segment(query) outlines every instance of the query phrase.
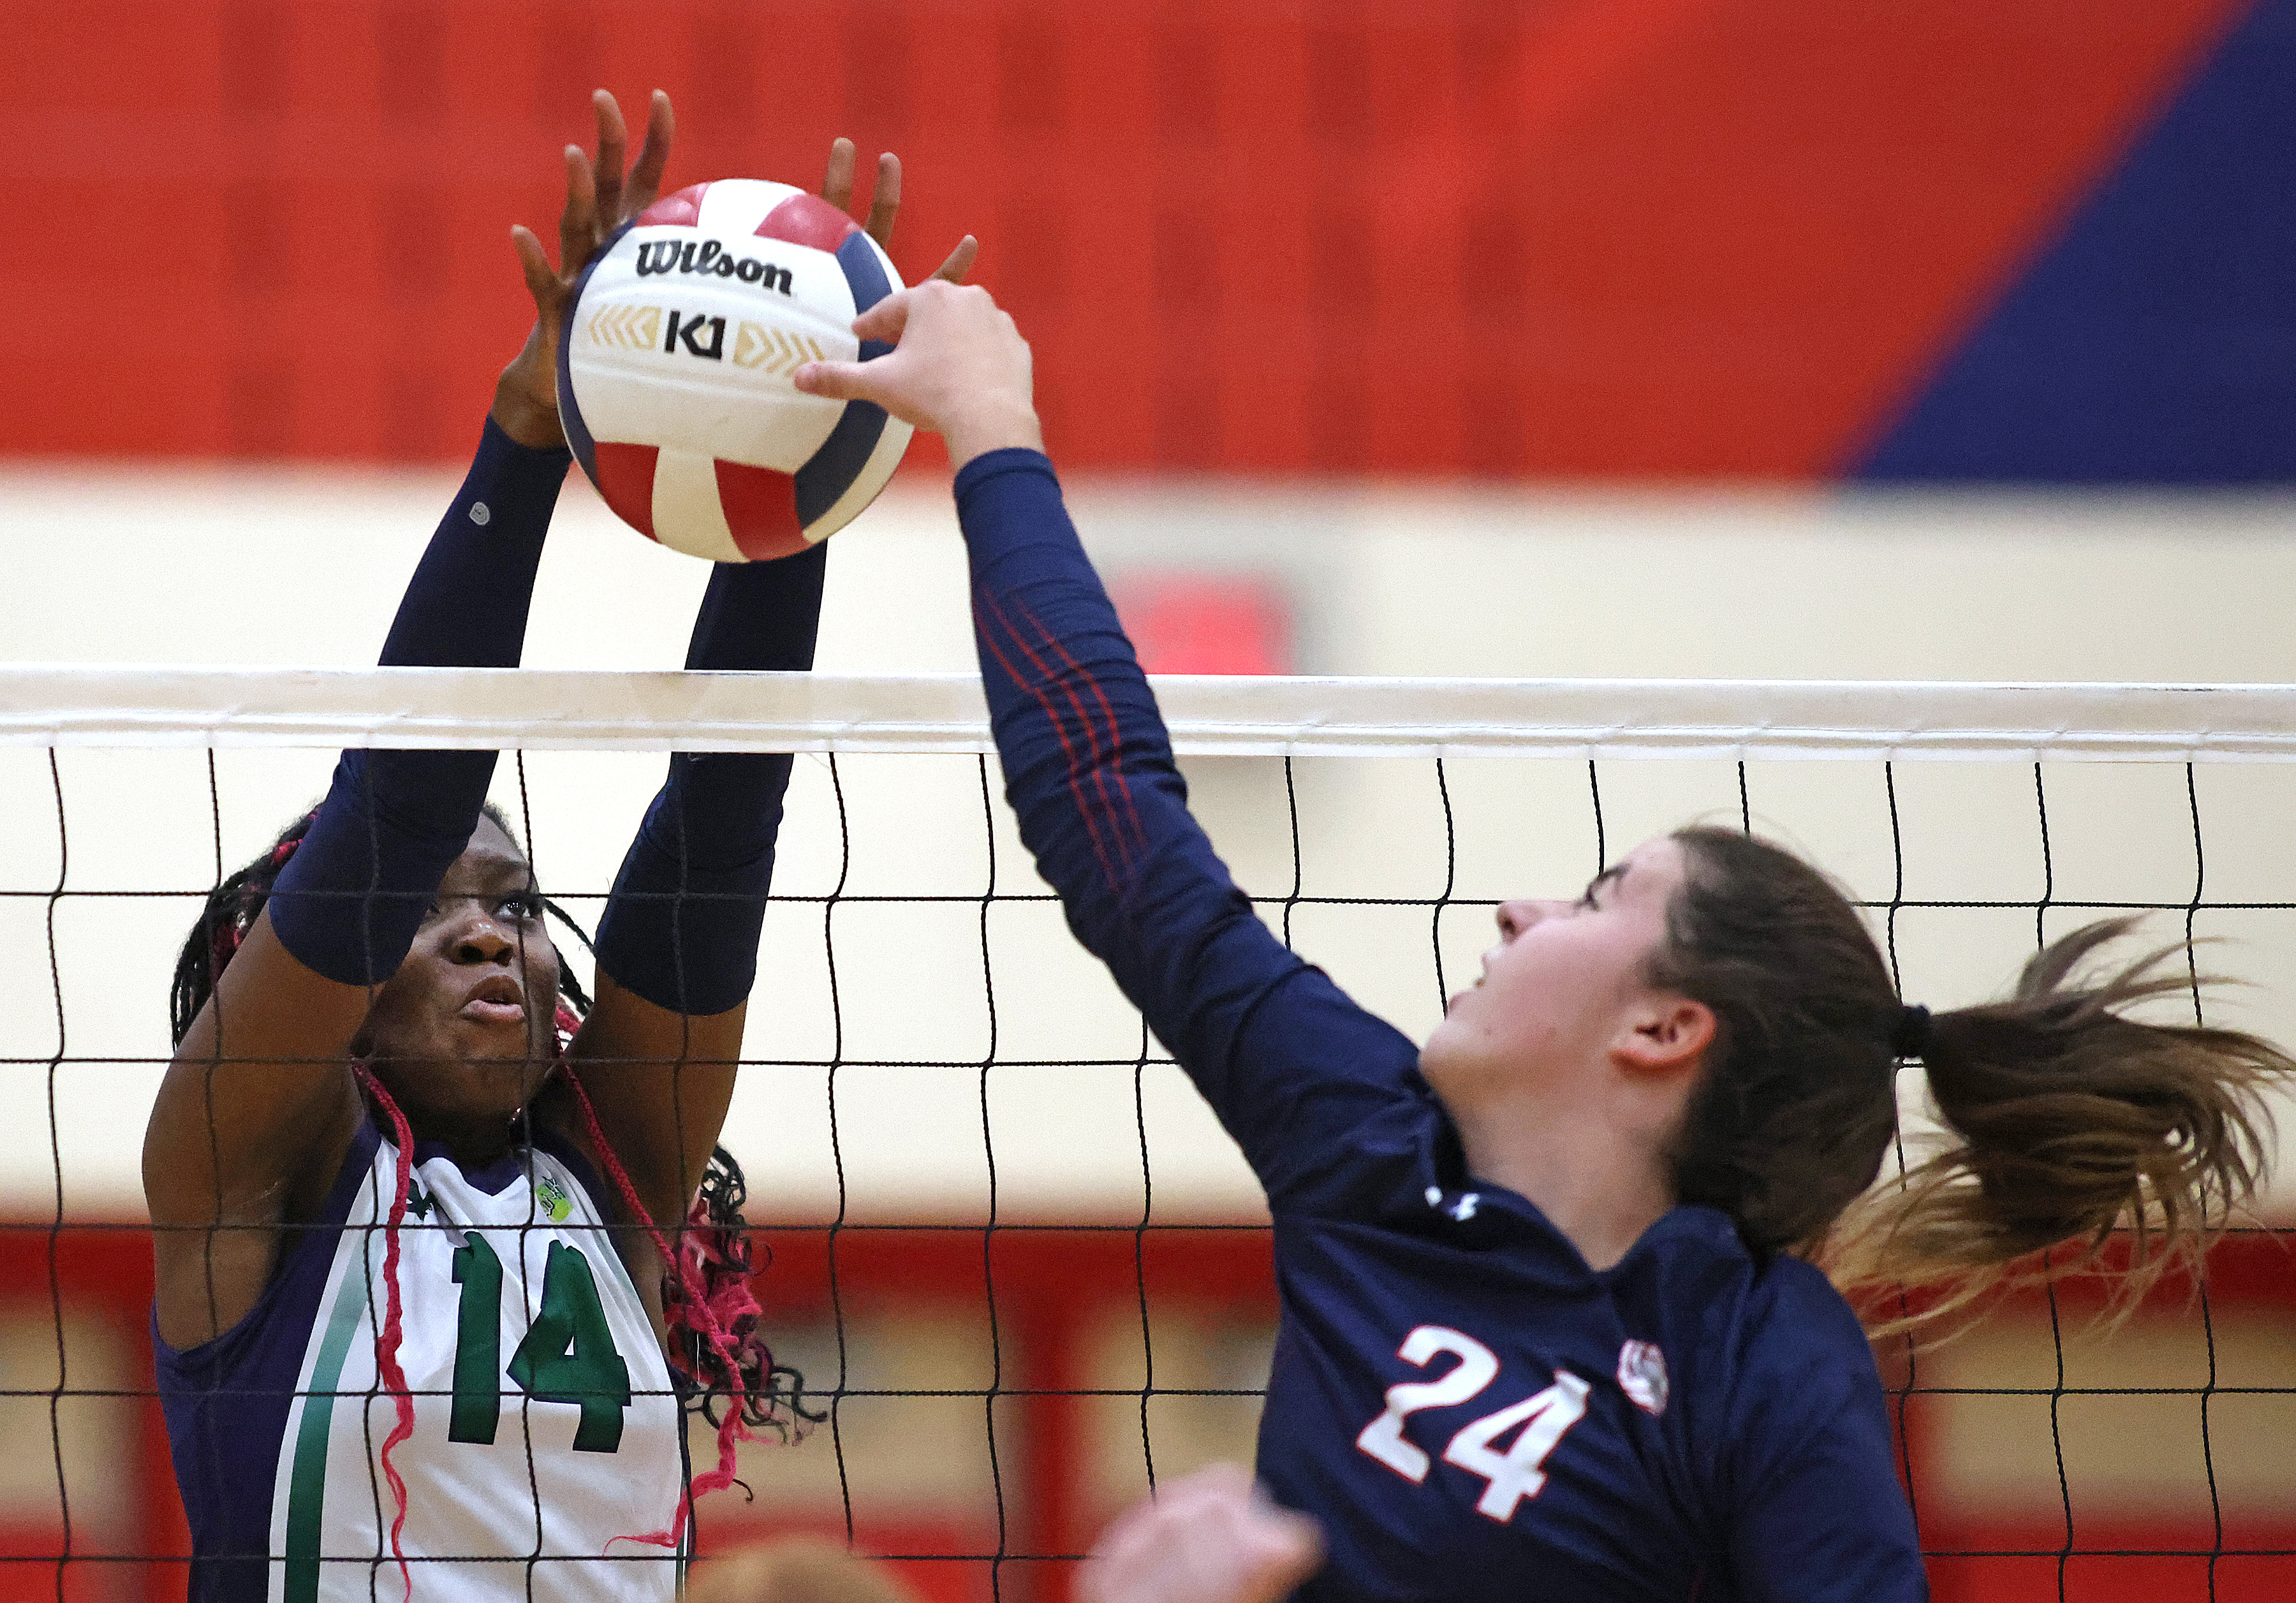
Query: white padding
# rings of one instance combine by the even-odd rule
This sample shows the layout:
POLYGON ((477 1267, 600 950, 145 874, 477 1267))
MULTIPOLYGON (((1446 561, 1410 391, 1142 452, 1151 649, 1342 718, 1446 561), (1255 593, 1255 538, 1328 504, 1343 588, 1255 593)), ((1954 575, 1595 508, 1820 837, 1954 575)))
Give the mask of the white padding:
MULTIPOLYGON (((1949 683, 1340 679, 1169 675, 1154 683, 1178 750, 1199 755, 1530 756, 1578 758, 1800 758, 2149 762, 2296 760, 2296 685, 1980 684, 1949 683)), ((313 669, 0 665, 0 742, 29 745, 226 746, 972 752, 991 750, 981 688, 968 674, 904 676, 440 668, 313 669)))

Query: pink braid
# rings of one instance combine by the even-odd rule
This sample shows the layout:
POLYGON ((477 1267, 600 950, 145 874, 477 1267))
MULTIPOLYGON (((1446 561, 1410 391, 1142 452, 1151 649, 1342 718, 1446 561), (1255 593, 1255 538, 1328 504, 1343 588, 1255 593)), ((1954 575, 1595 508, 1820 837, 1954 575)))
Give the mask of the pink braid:
MULTIPOLYGON (((650 1236, 667 1267, 676 1275, 681 1295, 665 1310, 666 1322, 686 1329, 703 1337, 731 1375, 742 1372, 732 1329, 740 1317, 762 1313, 745 1276, 730 1277, 713 1296, 708 1290, 704 1270, 713 1256, 705 1239, 713 1232, 690 1228, 707 1220, 705 1206, 697 1200, 675 1252, 638 1200, 635 1188, 603 1133, 588 1095, 570 1064, 562 1062, 561 1070, 576 1097, 593 1146, 602 1158, 627 1207, 650 1236)), ((695 1498, 734 1483, 735 1477, 737 1442, 756 1437, 742 1419, 742 1408, 729 1405, 718 1430, 719 1453, 717 1468, 690 1482, 668 1529, 621 1539, 675 1549, 682 1536, 695 1498)))
POLYGON ((396 1513, 390 1530, 390 1550, 401 1572, 406 1598, 411 1603, 411 1574, 400 1543, 409 1505, 405 1480, 390 1460, 395 1448, 414 1434, 415 1409, 398 1354, 403 1336, 403 1315, 399 1279, 400 1231, 407 1212, 412 1185, 412 1133, 405 1115, 365 1063, 357 1061, 353 1067, 361 1084, 380 1104, 391 1122, 397 1149, 394 1193, 386 1224, 384 1272, 387 1306, 375 1346, 378 1377, 395 1402, 396 1423, 382 1444, 379 1461, 394 1496, 396 1513))

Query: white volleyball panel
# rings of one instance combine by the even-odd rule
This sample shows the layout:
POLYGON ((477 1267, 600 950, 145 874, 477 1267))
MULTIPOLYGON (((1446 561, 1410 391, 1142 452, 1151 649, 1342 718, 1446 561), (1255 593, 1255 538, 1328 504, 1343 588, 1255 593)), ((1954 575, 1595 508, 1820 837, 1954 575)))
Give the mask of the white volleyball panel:
POLYGON ((756 179, 716 180, 704 190, 694 226, 706 230, 752 235, 766 217, 785 201, 808 192, 785 184, 756 179))
POLYGON ((570 365, 585 422, 594 439, 676 445, 734 462, 792 472, 822 446, 841 414, 841 404, 799 393, 791 376, 807 361, 855 359, 859 345, 850 331, 853 296, 834 256, 806 247, 678 226, 632 229, 593 273, 578 311, 570 365), (727 262, 758 268, 758 282, 722 275, 702 265, 727 262), (641 260, 669 266, 641 274, 641 260))
POLYGON ((653 474, 652 510, 653 530, 658 542, 687 554, 713 561, 738 562, 747 560, 728 527, 719 492, 715 459, 700 454, 665 447, 659 452, 653 474))

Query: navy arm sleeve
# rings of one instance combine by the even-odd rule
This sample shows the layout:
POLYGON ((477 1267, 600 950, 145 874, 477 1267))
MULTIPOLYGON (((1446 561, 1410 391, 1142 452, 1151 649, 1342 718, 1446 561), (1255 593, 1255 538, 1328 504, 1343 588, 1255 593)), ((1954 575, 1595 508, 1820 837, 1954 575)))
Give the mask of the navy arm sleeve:
MULTIPOLYGON (((751 989, 791 759, 785 753, 680 753, 670 758, 668 778, 638 828, 600 923, 594 951, 600 968, 623 987, 664 1009, 700 1018, 722 1013, 746 1000, 751 989)), ((717 566, 699 611, 685 665, 688 669, 794 671, 812 667, 825 572, 826 542, 778 560, 717 566)))
MULTIPOLYGON (((464 850, 484 804, 497 754, 492 751, 356 749, 341 754, 329 791, 299 846, 278 876, 269 905, 275 930, 290 953, 313 971, 340 983, 371 985, 386 981, 402 963, 444 872, 464 850)), ((488 419, 473 463, 410 581, 379 660, 383 667, 517 667, 521 659, 532 590, 547 529, 571 456, 564 448, 534 449, 514 442, 488 419)))
POLYGON ((1411 1043, 1286 949, 1260 921, 1186 809, 1186 790, 1146 678, 1070 521, 1050 462, 1036 451, 1003 450, 976 458, 958 474, 955 491, 968 545, 976 637, 996 740, 1023 840, 1062 901, 1072 932, 1110 970, 1239 1143, 1275 1205, 1332 1161, 1348 1130, 1404 1094, 1416 1059, 1411 1043))

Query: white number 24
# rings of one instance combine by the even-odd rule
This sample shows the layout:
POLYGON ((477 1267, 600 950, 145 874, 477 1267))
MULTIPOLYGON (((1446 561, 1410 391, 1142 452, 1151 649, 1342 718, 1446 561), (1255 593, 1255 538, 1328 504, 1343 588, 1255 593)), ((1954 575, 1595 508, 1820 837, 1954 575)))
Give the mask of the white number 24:
MULTIPOLYGON (((1488 1482, 1476 1506, 1478 1512, 1503 1525, 1512 1518, 1521 1500, 1536 1497, 1546 1482, 1542 1463, 1585 1413, 1591 1386, 1575 1375, 1557 1370, 1551 1386, 1531 1396, 1468 1423, 1455 1435, 1442 1454, 1444 1460, 1488 1482), (1521 1427, 1513 1445, 1502 1452, 1493 1445, 1506 1431, 1521 1427)), ((1427 1409, 1456 1405, 1476 1397, 1498 1376, 1499 1360, 1487 1345, 1456 1329, 1426 1324, 1411 1330, 1397 1354, 1405 1362, 1423 1368, 1440 1354, 1450 1354, 1459 1362, 1437 1380, 1399 1383, 1387 1389, 1385 1411, 1357 1437, 1357 1448, 1414 1484, 1423 1483, 1431 1464, 1426 1452, 1403 1435, 1404 1422, 1410 1414, 1427 1409)))

